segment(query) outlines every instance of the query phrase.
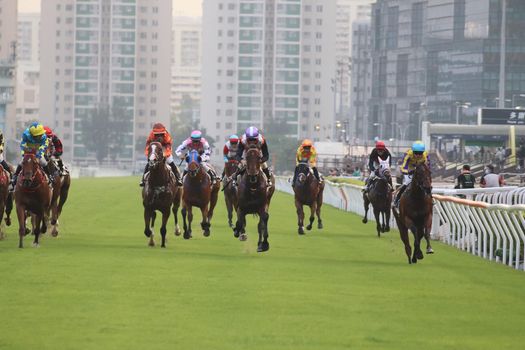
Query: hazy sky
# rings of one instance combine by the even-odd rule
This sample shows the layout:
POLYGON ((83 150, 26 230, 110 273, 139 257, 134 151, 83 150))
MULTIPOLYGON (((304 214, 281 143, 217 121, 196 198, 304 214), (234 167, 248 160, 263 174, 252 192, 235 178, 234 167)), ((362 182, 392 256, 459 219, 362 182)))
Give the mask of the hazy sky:
MULTIPOLYGON (((173 0, 173 6, 174 14, 184 15, 191 16, 202 16, 201 4, 202 0, 173 0)), ((18 0, 19 12, 40 12, 40 4, 41 0, 18 0)))

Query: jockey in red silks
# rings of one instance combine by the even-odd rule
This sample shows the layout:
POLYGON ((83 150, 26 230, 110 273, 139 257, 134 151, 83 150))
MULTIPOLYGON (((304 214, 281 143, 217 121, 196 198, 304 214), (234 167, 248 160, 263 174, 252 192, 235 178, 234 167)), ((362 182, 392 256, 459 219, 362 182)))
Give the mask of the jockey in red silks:
MULTIPOLYGON (((225 144, 223 148, 223 152, 224 162, 225 164, 229 162, 235 160, 236 162, 236 157, 239 146, 239 137, 236 135, 231 135, 228 140, 225 144)), ((225 172, 224 174, 225 169, 224 167, 223 172, 221 178, 224 178, 225 172)))
MULTIPOLYGON (((370 174, 368 179, 366 180, 366 184, 363 192, 368 192, 371 185, 378 175, 377 171, 379 170, 379 166, 381 161, 389 160, 389 168, 391 165, 392 157, 384 142, 382 141, 377 141, 374 148, 371 153, 369 157, 369 161, 368 166, 370 174)), ((390 187, 393 192, 393 185, 390 179, 390 187)))
MULTIPOLYGON (((237 153, 237 159, 240 163, 241 167, 237 175, 243 174, 245 170, 245 166, 242 163, 245 157, 245 151, 252 145, 257 147, 260 151, 262 156, 261 159, 261 167, 267 179, 268 186, 272 186, 270 170, 266 162, 269 160, 269 154, 267 142, 263 136, 255 126, 249 126, 241 138, 239 147, 237 153)), ((234 185, 235 181, 236 176, 234 176, 234 185)))
POLYGON ((45 129, 46 136, 49 140, 49 146, 48 150, 49 154, 55 158, 59 167, 60 175, 62 175, 64 171, 64 166, 61 158, 60 158, 63 153, 63 146, 61 141, 55 133, 48 126, 44 126, 44 131, 45 129))
MULTIPOLYGON (((178 157, 183 160, 191 150, 196 150, 200 156, 202 163, 201 163, 208 174, 213 184, 217 183, 220 180, 216 174, 214 170, 209 164, 209 162, 211 151, 210 147, 206 139, 202 136, 202 132, 199 130, 193 130, 190 137, 183 141, 181 145, 177 148, 175 152, 178 157)), ((188 164, 187 163, 183 174, 183 178, 187 172, 187 168, 188 164)))
MULTIPOLYGON (((158 142, 162 145, 163 149, 163 154, 166 159, 166 162, 170 167, 176 178, 177 183, 180 187, 182 184, 181 178, 179 170, 176 165, 172 153, 172 144, 173 142, 171 136, 162 123, 156 123, 153 127, 146 142, 145 151, 146 157, 147 155, 149 145, 153 142, 158 142)), ((146 164, 140 185, 142 188, 144 185, 144 178, 145 174, 149 171, 149 163, 146 164)))

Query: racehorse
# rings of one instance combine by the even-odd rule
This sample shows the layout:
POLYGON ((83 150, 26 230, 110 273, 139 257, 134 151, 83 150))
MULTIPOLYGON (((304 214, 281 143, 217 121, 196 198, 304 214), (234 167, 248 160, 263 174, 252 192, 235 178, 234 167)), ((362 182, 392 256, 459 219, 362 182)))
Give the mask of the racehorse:
POLYGON ((306 228, 307 230, 311 230, 315 219, 314 215, 316 214, 318 219, 318 230, 323 228, 322 220, 320 214, 323 199, 324 183, 319 183, 306 163, 300 163, 297 167, 298 174, 293 188, 295 195, 295 205, 297 210, 298 222, 298 233, 302 235, 304 233, 304 216, 303 205, 309 206, 311 212, 309 220, 309 224, 306 228))
MULTIPOLYGON (((12 209, 12 196, 9 192, 10 175, 8 171, 7 171, 0 165, 0 224, 1 224, 5 211, 5 215, 6 213, 5 222, 8 227, 10 224, 10 213, 12 209)), ((0 225, 0 241, 4 236, 0 225)))
POLYGON ((237 189, 231 180, 231 176, 237 171, 238 167, 238 161, 234 160, 229 160, 225 165, 223 187, 225 202, 227 210, 228 218, 228 223, 231 228, 234 228, 233 221, 233 211, 237 212, 238 202, 237 189))
POLYGON ((144 233, 149 239, 148 245, 152 247, 155 246, 153 229, 156 216, 156 210, 160 211, 162 215, 162 221, 160 231, 162 240, 161 245, 162 249, 166 247, 166 226, 172 209, 175 217, 176 229, 176 235, 179 231, 177 223, 177 213, 180 202, 181 194, 181 188, 177 186, 175 176, 165 163, 162 146, 159 142, 152 142, 148 147, 147 151, 148 155, 149 172, 145 178, 145 185, 142 191, 142 195, 144 210, 144 218, 145 226, 144 233))
POLYGON ((59 170, 57 165, 53 159, 49 158, 50 169, 54 176, 53 188, 50 209, 50 214, 48 211, 48 217, 50 217, 52 228, 51 234, 55 237, 58 236, 58 228, 59 224, 58 220, 61 214, 64 205, 68 197, 69 190, 71 183, 71 178, 69 173, 65 169, 62 175, 59 174, 59 170))
POLYGON ((32 223, 32 231, 34 235, 34 239, 33 246, 39 247, 39 237, 40 233, 44 233, 47 229, 45 216, 47 215, 51 201, 52 191, 47 183, 47 178, 43 171, 39 165, 39 161, 33 153, 26 153, 23 158, 21 166, 22 166, 21 173, 16 184, 14 195, 16 203, 17 216, 19 224, 19 248, 23 248, 23 238, 28 232, 26 229, 26 215, 31 213, 32 223))
POLYGON ((423 254, 420 247, 421 240, 424 236, 427 242, 426 254, 432 254, 433 250, 430 244, 430 231, 432 223, 432 208, 433 206, 431 193, 432 189, 431 172, 427 164, 418 164, 414 171, 412 180, 400 198, 399 206, 399 210, 394 207, 393 211, 400 233, 400 237, 404 244, 409 263, 417 263, 417 260, 423 259, 423 254), (414 233, 414 251, 411 258, 412 253, 408 233, 409 229, 414 233))
POLYGON ((246 240, 245 227, 247 214, 257 214, 259 217, 258 230, 259 236, 257 252, 263 252, 269 250, 268 235, 268 221, 269 217, 268 210, 272 194, 273 196, 272 185, 269 189, 267 181, 261 169, 261 154, 259 149, 255 147, 251 147, 246 152, 246 170, 239 180, 237 220, 234 230, 234 236, 238 237, 242 240, 246 240))
POLYGON ((376 221, 377 236, 380 237, 381 232, 390 232, 390 220, 392 197, 392 193, 390 185, 391 179, 391 175, 389 167, 389 159, 380 161, 378 172, 380 174, 370 186, 368 193, 363 193, 363 196, 365 212, 362 222, 366 224, 368 221, 368 213, 370 202, 372 205, 374 214, 376 221))
POLYGON ((193 219, 192 206, 200 208, 202 216, 201 228, 205 237, 210 236, 210 227, 214 209, 217 202, 220 186, 219 182, 212 184, 212 180, 207 173, 197 150, 191 150, 186 158, 188 164, 187 173, 183 180, 182 209, 181 211, 183 219, 184 232, 183 237, 189 240, 192 236, 191 224, 193 219), (188 222, 185 220, 187 215, 188 222))

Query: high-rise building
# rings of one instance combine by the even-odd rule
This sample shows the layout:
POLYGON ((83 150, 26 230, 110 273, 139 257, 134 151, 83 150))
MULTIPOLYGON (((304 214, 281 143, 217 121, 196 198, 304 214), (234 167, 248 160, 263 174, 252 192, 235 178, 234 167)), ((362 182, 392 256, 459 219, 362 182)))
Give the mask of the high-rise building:
POLYGON ((40 13, 22 13, 18 16, 17 71, 17 87, 16 126, 16 135, 20 135, 22 131, 26 128, 29 122, 40 119, 39 108, 39 95, 40 87, 39 78, 40 72, 39 43, 40 13))
MULTIPOLYGON (((496 107, 499 93, 500 49, 502 13, 502 1, 484 0, 436 0, 420 1, 380 0, 373 5, 372 20, 372 97, 369 108, 369 134, 385 139, 389 138, 414 140, 420 138, 422 121, 468 124, 476 123, 478 107, 496 107)), ((525 101, 521 95, 525 89, 525 24, 522 19, 525 15, 525 2, 520 0, 507 0, 505 98, 507 107, 523 105, 525 101)))
POLYGON ((17 31, 17 0, 0 1, 0 130, 2 130, 6 139, 12 139, 15 135, 15 129, 16 97, 15 93, 16 77, 16 53, 17 31))
POLYGON ((289 137, 298 138, 307 137, 317 140, 325 140, 333 136, 334 120, 334 95, 331 88, 335 70, 335 20, 336 10, 335 1, 307 0, 300 1, 284 0, 242 0, 234 2, 222 0, 205 0, 203 4, 203 70, 201 121, 216 143, 225 140, 229 134, 240 132, 252 124, 263 129, 268 121, 276 120, 281 123, 281 132, 289 137))
POLYGON ((171 113, 179 117, 183 114, 189 113, 193 121, 197 122, 200 118, 200 107, 201 85, 202 29, 201 19, 192 17, 175 17, 173 21, 173 43, 171 97, 171 113))
POLYGON ((111 159, 112 164, 119 163, 126 165, 141 157, 144 140, 153 123, 159 121, 169 126, 170 116, 170 90, 172 7, 172 0, 47 0, 42 2, 41 23, 41 43, 46 43, 46 50, 41 50, 41 72, 40 79, 41 113, 43 120, 55 129, 62 136, 65 147, 64 158, 78 162, 95 162, 96 156, 86 145, 91 142, 85 137, 95 130, 87 130, 85 120, 96 111, 118 115, 119 125, 115 127, 120 134, 118 147, 112 147, 106 160, 111 159))

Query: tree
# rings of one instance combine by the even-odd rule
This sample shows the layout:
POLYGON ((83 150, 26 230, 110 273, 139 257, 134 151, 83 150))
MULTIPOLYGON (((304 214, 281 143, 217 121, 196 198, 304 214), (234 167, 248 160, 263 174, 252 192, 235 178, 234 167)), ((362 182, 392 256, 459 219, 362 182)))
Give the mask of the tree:
POLYGON ((272 120, 265 121, 264 136, 268 143, 270 158, 273 167, 276 172, 293 171, 295 166, 295 156, 298 145, 298 141, 296 138, 287 136, 287 130, 290 130, 290 125, 285 122, 287 121, 276 119, 270 119, 272 120))
MULTIPOLYGON (((179 108, 171 119, 171 129, 173 139, 179 144, 188 137, 189 137, 192 131, 198 129, 202 131, 205 138, 207 134, 205 128, 201 126, 199 120, 194 119, 194 112, 199 102, 194 100, 188 94, 184 94, 179 108)), ((210 138, 206 138, 211 147, 214 147, 214 140, 210 138)))

